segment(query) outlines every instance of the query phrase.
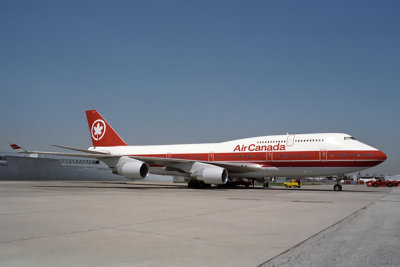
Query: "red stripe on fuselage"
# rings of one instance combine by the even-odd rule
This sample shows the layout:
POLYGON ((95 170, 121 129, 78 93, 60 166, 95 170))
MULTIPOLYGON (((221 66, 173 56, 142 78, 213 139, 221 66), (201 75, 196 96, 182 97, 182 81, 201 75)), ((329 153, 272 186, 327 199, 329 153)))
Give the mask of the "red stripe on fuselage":
POLYGON ((131 155, 132 156, 137 156, 180 159, 207 162, 231 162, 235 163, 242 162, 259 164, 265 167, 370 167, 378 165, 386 159, 386 155, 382 152, 377 150, 365 151, 341 151, 337 150, 333 151, 328 151, 322 150, 320 151, 295 151, 291 152, 287 151, 281 152, 241 152, 219 153, 198 153, 160 154, 153 154, 131 155))

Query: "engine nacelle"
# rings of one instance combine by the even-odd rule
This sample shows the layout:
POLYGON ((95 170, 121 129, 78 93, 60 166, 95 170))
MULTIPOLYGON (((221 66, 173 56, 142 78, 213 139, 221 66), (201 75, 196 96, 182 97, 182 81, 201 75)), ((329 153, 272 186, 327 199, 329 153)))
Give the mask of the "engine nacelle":
POLYGON ((137 160, 129 158, 123 157, 122 157, 118 163, 114 170, 114 173, 118 174, 125 177, 125 178, 132 179, 142 179, 146 177, 148 175, 149 171, 149 166, 147 163, 137 160))
POLYGON ((228 172, 225 168, 217 167, 208 167, 210 168, 205 168, 192 174, 192 177, 198 179, 196 180, 202 181, 207 184, 218 184, 216 185, 225 184, 228 180, 228 172))

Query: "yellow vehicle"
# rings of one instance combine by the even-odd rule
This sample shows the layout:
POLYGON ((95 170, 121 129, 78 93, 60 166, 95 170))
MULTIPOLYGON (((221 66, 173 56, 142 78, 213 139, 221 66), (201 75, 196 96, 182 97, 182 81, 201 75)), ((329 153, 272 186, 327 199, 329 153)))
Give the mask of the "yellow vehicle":
POLYGON ((284 182, 285 189, 286 188, 300 188, 302 186, 302 182, 301 184, 300 180, 296 179, 293 179, 288 182, 284 182))

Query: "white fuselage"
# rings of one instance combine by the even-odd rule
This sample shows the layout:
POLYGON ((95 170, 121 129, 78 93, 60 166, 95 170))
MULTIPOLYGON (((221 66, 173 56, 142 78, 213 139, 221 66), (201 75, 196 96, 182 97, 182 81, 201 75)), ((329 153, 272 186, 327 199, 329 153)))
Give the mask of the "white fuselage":
MULTIPOLYGON (((285 176, 298 177, 335 175, 359 171, 377 165, 386 159, 386 155, 377 149, 356 140, 348 134, 333 133, 282 135, 253 137, 218 143, 167 145, 133 146, 91 147, 90 150, 109 153, 113 155, 142 156, 177 159, 187 160, 208 163, 206 162, 244 164, 252 164, 260 166, 259 169, 246 172, 230 172, 229 176, 235 178, 256 178, 285 176)), ((155 165, 150 167, 150 173, 165 175, 182 175, 184 174, 169 169, 164 166, 155 165)))

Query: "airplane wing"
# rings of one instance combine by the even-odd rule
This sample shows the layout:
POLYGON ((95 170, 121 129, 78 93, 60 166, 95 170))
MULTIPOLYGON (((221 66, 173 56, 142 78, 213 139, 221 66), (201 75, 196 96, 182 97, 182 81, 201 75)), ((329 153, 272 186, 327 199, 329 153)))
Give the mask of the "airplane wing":
MULTIPOLYGON (((191 165, 196 162, 199 162, 208 164, 213 165, 227 169, 231 173, 242 173, 252 171, 258 171, 262 166, 258 164, 252 163, 240 163, 204 161, 182 159, 168 158, 151 157, 141 156, 129 156, 130 158, 142 161, 147 163, 150 165, 156 164, 157 165, 162 165, 178 169, 181 169, 180 166, 185 166, 191 165)), ((84 153, 74 153, 56 152, 34 151, 30 151, 23 149, 19 146, 15 144, 9 144, 15 151, 19 153, 34 154, 43 154, 52 155, 67 156, 76 157, 97 158, 95 159, 117 158, 125 155, 118 155, 84 149, 69 147, 65 146, 55 145, 54 146, 65 149, 81 152, 84 153)), ((188 168, 182 168, 182 172, 183 171, 188 168)))
POLYGON ((70 147, 58 145, 53 145, 53 146, 65 149, 67 149, 81 152, 93 154, 106 155, 110 155, 109 153, 96 151, 84 149, 70 147))

